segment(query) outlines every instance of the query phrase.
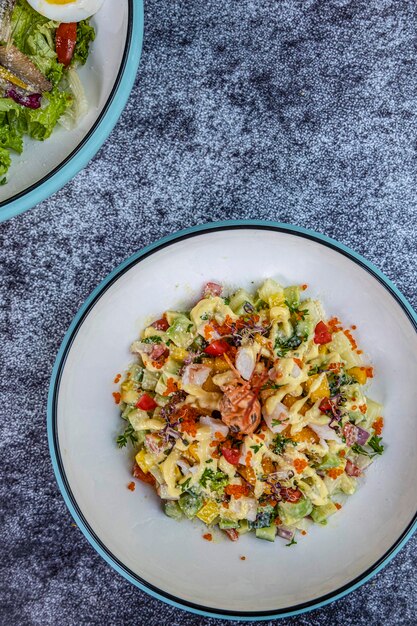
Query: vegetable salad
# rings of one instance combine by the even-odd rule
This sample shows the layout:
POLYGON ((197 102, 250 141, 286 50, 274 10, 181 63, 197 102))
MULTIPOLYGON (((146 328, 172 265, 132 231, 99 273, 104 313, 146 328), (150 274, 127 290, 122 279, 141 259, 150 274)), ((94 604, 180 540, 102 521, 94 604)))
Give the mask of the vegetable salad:
POLYGON ((203 296, 189 312, 168 311, 146 328, 131 348, 136 358, 114 396, 127 426, 117 440, 119 446, 133 445, 134 454, 133 477, 152 485, 164 504, 165 513, 172 518, 197 518, 210 527, 218 526, 232 540, 237 540, 241 534, 252 531, 261 539, 272 541, 279 535, 293 546, 297 531, 305 534, 310 523, 323 524, 341 508, 341 500, 355 492, 358 480, 375 456, 382 453, 381 433, 383 426, 382 405, 366 396, 365 385, 373 376, 373 368, 363 363, 363 358, 350 329, 345 329, 337 318, 327 319, 320 301, 302 297, 307 285, 284 287, 269 278, 254 294, 241 289, 225 298, 221 284, 207 283, 203 296))
POLYGON ((58 122, 67 129, 72 128, 85 113, 88 107, 83 88, 76 70, 77 66, 86 62, 90 44, 95 39, 95 31, 87 20, 76 23, 61 23, 49 20, 38 13, 24 0, 6 0, 6 4, 0 7, 0 183, 4 184, 6 180, 5 176, 11 164, 11 153, 21 154, 23 150, 23 137, 28 136, 41 142, 50 136, 58 122))

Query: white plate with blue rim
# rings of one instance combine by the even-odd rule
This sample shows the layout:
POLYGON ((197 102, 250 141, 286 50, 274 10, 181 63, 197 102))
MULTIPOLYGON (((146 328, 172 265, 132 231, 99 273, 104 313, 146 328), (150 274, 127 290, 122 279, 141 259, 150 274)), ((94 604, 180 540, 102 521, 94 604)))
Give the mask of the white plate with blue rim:
POLYGON ((200 226, 174 234, 134 254, 111 273, 88 298, 70 326, 57 357, 51 381, 48 408, 48 434, 53 465, 62 494, 76 522, 94 548, 117 571, 136 586, 173 605, 204 615, 245 620, 262 620, 299 614, 326 604, 350 592, 376 574, 397 553, 417 527, 417 499, 415 490, 417 431, 417 316, 405 298, 379 270, 350 249, 322 235, 292 226, 268 222, 240 221, 200 226), (132 458, 114 444, 120 421, 112 396, 114 375, 130 363, 129 345, 147 321, 165 310, 180 307, 189 308, 209 279, 234 287, 252 288, 270 276, 286 284, 309 284, 309 293, 321 299, 328 313, 357 326, 356 337, 376 368, 371 394, 385 406, 384 453, 368 470, 359 488, 338 514, 330 518, 327 527, 315 526, 297 544, 287 548, 284 540, 273 543, 257 540, 250 532, 235 543, 221 537, 210 543, 202 539, 203 526, 193 522, 176 522, 164 515, 160 501, 148 486, 139 484, 133 493, 125 487, 131 479, 132 458))
POLYGON ((43 142, 26 139, 22 155, 12 154, 12 164, 7 177, 8 183, 0 186, 0 222, 10 218, 34 206, 59 189, 80 171, 97 152, 106 139, 116 123, 125 105, 133 85, 140 59, 143 34, 143 0, 123 0, 119 2, 105 0, 97 13, 90 20, 97 32, 87 62, 79 71, 89 105, 88 111, 76 128, 69 130, 57 126, 51 136, 43 142))

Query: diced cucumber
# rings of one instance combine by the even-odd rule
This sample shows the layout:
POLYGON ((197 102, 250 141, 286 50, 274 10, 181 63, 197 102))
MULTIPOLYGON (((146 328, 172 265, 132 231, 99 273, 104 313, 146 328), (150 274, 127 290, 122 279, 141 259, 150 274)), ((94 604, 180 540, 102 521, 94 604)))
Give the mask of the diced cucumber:
POLYGON ((312 519, 315 523, 326 524, 327 522, 327 518, 337 512, 337 508, 333 502, 326 503, 328 504, 313 507, 311 514, 312 519))
POLYGON ((275 524, 271 524, 271 525, 267 527, 257 528, 255 532, 257 538, 273 542, 275 541, 276 531, 276 526, 275 524))
POLYGON ((239 521, 239 525, 237 529, 239 534, 243 535, 244 534, 248 533, 251 529, 249 525, 249 524, 248 520, 244 519, 239 521))
POLYGON ((165 374, 162 374, 159 379, 155 387, 155 392, 159 395, 163 396, 167 388, 166 383, 167 378, 165 374))
POLYGON ((175 501, 170 501, 166 502, 164 507, 164 511, 167 516, 177 520, 180 520, 183 516, 182 510, 180 508, 179 504, 175 501))
MULTIPOLYGON (((147 339, 153 337, 157 337, 161 339, 163 343, 167 340, 166 335, 164 331, 158 330, 151 326, 148 326, 143 332, 142 339, 147 339)), ((157 339, 155 343, 159 343, 157 339)))
POLYGON ((313 507, 310 499, 306 498, 302 498, 296 503, 285 502, 281 502, 278 506, 279 515, 284 525, 292 525, 298 520, 310 514, 313 507))
POLYGON ((173 359, 174 358, 169 357, 163 366, 162 370, 168 374, 178 375, 178 373, 181 367, 181 363, 173 359))
POLYGON ((239 522, 235 520, 225 518, 221 518, 219 522, 219 528, 223 530, 228 529, 237 529, 239 526, 239 522))
POLYGON ((132 380, 135 382, 141 382, 143 375, 143 367, 136 363, 133 363, 129 368, 128 372, 130 373, 130 380, 132 380))
POLYGON ((308 337, 312 334, 313 330, 313 324, 310 319, 306 318, 306 319, 298 321, 295 327, 295 331, 298 336, 303 337, 308 337))
POLYGON ((145 369, 143 373, 143 377, 141 385, 144 390, 154 390, 157 384, 160 374, 157 372, 152 372, 148 370, 145 369))
POLYGON ((181 510, 187 518, 191 519, 196 516, 196 515, 203 505, 203 498, 195 494, 189 493, 185 493, 180 496, 178 503, 181 510))
POLYGON ((366 417, 366 422, 365 426, 368 430, 370 428, 375 420, 383 414, 383 405, 375 401, 370 398, 366 397, 367 409, 365 419, 366 417))
POLYGON ((296 308, 299 306, 300 302, 300 287, 298 286, 290 286, 286 288, 284 288, 284 297, 291 307, 296 308))
POLYGON ((159 405, 157 406, 164 407, 169 401, 169 397, 156 394, 154 398, 155 402, 159 405))
POLYGON ((322 461, 318 467, 318 469, 323 470, 324 470, 341 466, 341 459, 338 455, 329 453, 324 456, 324 457, 322 461))
POLYGON ((338 488, 344 493, 348 495, 352 495, 356 490, 357 486, 357 482, 356 478, 348 476, 345 472, 340 477, 338 488))
POLYGON ((230 299, 229 305, 233 312, 239 315, 245 313, 243 306, 245 302, 249 302, 254 307, 254 302, 253 298, 247 291, 243 289, 239 289, 230 299))
POLYGON ((173 321, 171 325, 166 332, 167 336, 179 347, 186 348, 192 343, 196 335, 196 329, 194 323, 186 316, 182 314, 177 314, 177 317, 173 321))

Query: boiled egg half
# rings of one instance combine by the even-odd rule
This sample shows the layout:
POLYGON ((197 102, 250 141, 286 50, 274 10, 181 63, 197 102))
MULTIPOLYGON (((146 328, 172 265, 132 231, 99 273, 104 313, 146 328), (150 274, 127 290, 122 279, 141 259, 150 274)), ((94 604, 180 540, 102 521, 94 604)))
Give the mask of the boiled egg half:
POLYGON ((28 0, 28 2, 37 12, 51 20, 68 23, 81 21, 90 17, 98 11, 104 0, 28 0))

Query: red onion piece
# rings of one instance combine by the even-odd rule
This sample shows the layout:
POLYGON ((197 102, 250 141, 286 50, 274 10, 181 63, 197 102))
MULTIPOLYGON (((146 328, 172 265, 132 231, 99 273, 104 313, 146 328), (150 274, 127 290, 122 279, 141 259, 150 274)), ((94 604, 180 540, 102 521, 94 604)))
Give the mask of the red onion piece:
POLYGON ((36 93, 37 94, 21 95, 14 90, 15 89, 11 89, 7 91, 6 96, 12 99, 17 103, 28 108, 33 109, 39 109, 41 105, 42 94, 36 93))
POLYGON ((346 473, 350 476, 357 477, 361 475, 361 470, 349 460, 347 460, 345 468, 346 473))
POLYGON ((283 526, 278 526, 277 531, 278 536, 287 540, 291 540, 294 536, 294 530, 282 525, 283 526))
POLYGON ((356 441, 360 446, 365 445, 368 440, 370 436, 370 434, 365 430, 360 427, 357 427, 356 441))

